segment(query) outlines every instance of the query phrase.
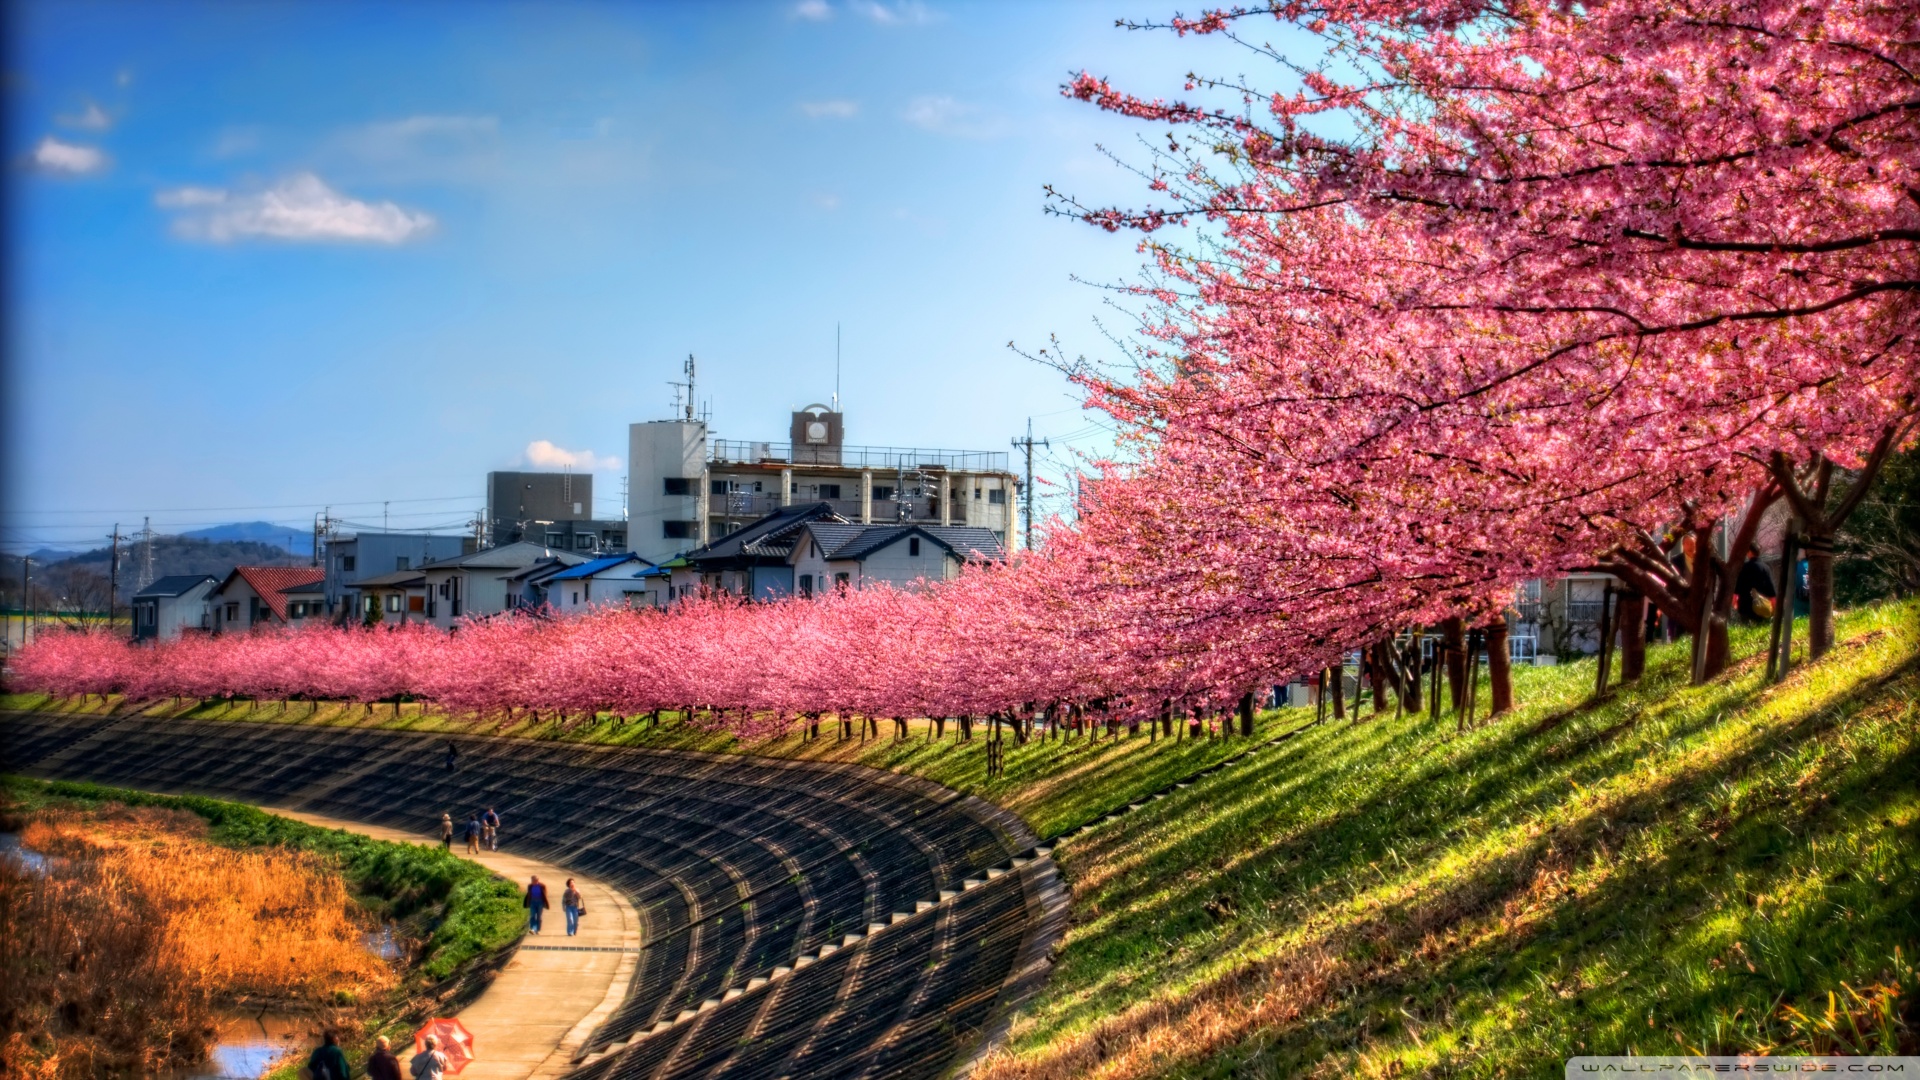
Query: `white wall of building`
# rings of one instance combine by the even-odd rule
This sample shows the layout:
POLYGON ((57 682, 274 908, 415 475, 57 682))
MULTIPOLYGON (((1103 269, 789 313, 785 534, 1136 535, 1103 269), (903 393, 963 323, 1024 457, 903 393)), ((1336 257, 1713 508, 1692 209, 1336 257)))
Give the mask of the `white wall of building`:
POLYGON ((701 543, 697 523, 692 536, 684 538, 665 537, 665 521, 704 521, 708 483, 706 474, 707 426, 699 421, 675 420, 636 423, 629 425, 628 490, 628 549, 656 564, 701 543), (666 479, 687 480, 688 495, 667 495, 666 479))

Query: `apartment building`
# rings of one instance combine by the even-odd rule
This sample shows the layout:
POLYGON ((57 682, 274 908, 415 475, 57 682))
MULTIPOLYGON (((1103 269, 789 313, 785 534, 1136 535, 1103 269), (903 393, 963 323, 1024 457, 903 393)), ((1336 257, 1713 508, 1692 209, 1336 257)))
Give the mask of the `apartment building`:
POLYGON ((985 528, 995 534, 1006 552, 1014 549, 1018 483, 1005 452, 848 445, 842 414, 817 403, 792 413, 786 442, 715 440, 702 420, 682 419, 637 423, 630 426, 628 549, 657 564, 678 553, 709 545, 780 509, 801 504, 826 504, 835 515, 851 523, 985 528))

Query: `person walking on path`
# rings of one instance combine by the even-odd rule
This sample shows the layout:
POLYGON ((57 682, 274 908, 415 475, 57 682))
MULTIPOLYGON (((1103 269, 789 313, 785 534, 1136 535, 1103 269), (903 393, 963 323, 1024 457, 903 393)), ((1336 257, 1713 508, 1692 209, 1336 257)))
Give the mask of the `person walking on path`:
POLYGON ((449 813, 443 813, 441 824, 441 837, 444 849, 450 851, 455 830, 454 825, 449 813))
POLYGON ((474 814, 470 818, 464 829, 464 835, 468 854, 477 856, 480 851, 480 844, 482 828, 478 815, 474 814))
POLYGON ((410 1062, 409 1071, 414 1080, 444 1080, 449 1063, 447 1057, 438 1048, 438 1037, 430 1035, 426 1037, 424 1044, 425 1049, 415 1055, 410 1062))
POLYGON ((376 1049, 366 1062, 365 1070, 368 1080, 402 1080, 402 1071, 397 1057, 392 1053, 389 1039, 384 1036, 377 1039, 376 1049))
POLYGON ((445 761, 445 765, 447 773, 452 773, 456 770, 457 756, 457 749, 454 743, 450 739, 446 744, 445 761))
POLYGON ((541 933, 543 912, 550 907, 546 886, 542 884, 537 876, 533 876, 523 899, 523 906, 529 910, 529 930, 536 935, 541 933))
POLYGON ((338 1045, 337 1036, 330 1030, 323 1035, 323 1043, 312 1052, 307 1066, 313 1080, 348 1080, 350 1071, 346 1056, 338 1045))
POLYGON ((493 807, 488 807, 482 817, 482 822, 485 830, 484 838, 490 851, 497 851, 498 832, 502 820, 493 807))
POLYGON ((578 929, 579 919, 585 912, 583 896, 576 887, 573 879, 567 879, 562 901, 563 912, 565 916, 567 936, 576 936, 578 929))

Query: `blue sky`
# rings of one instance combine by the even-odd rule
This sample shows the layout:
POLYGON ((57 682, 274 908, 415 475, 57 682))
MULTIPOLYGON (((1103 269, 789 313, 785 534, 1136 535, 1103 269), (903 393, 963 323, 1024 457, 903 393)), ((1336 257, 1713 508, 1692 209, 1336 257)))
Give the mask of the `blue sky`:
POLYGON ((1102 436, 1059 375, 1008 350, 1060 336, 1070 351, 1113 353, 1102 331, 1127 325, 1095 283, 1124 280, 1141 264, 1133 241, 1042 214, 1045 183, 1097 201, 1139 202, 1141 186, 1100 154, 1103 143, 1139 160, 1138 127, 1059 97, 1058 85, 1083 66, 1140 92, 1175 96, 1187 70, 1247 66, 1228 44, 1115 29, 1113 19, 1169 13, 1107 4, 806 3, 762 5, 16 4, 6 78, 10 164, 5 547, 81 542, 150 513, 161 532, 232 520, 308 521, 323 503, 375 523, 387 499, 395 527, 460 526, 480 505, 485 471, 530 466, 529 445, 545 441, 594 471, 599 512, 617 515, 627 423, 666 416, 682 359, 693 352, 719 437, 781 440, 788 411, 832 394, 835 322, 844 326, 842 390, 850 443, 1001 450, 1032 416, 1036 434, 1084 448, 1102 436))

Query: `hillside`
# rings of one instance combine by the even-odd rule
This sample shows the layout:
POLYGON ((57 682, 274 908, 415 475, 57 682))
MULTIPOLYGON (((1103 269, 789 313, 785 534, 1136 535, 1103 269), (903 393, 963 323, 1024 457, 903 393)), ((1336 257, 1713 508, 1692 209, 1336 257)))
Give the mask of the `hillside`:
POLYGON ((1519 715, 1458 737, 1451 722, 1383 719, 1317 728, 1061 846, 1056 855, 1073 884, 1075 917, 1049 982, 982 1077, 1558 1075, 1571 1054, 1728 1052, 1755 1049, 1915 1053, 1920 1037, 1920 604, 1857 611, 1843 621, 1836 653, 1770 688, 1752 657, 1716 685, 1684 687, 1685 645, 1657 649, 1647 681, 1591 708, 1592 662, 1521 672, 1519 715))
MULTIPOLYGON (((308 558, 294 555, 282 546, 251 540, 215 540, 178 536, 158 536, 153 543, 153 574, 155 578, 178 574, 208 574, 221 577, 237 565, 305 565, 308 558)), ((101 547, 46 563, 36 556, 31 571, 35 607, 53 607, 61 596, 97 598, 85 606, 104 608, 112 549, 101 547)), ((118 604, 125 605, 135 591, 141 571, 140 547, 128 541, 121 547, 118 604)), ((12 609, 19 605, 21 561, 17 555, 0 555, 0 604, 12 609)))

